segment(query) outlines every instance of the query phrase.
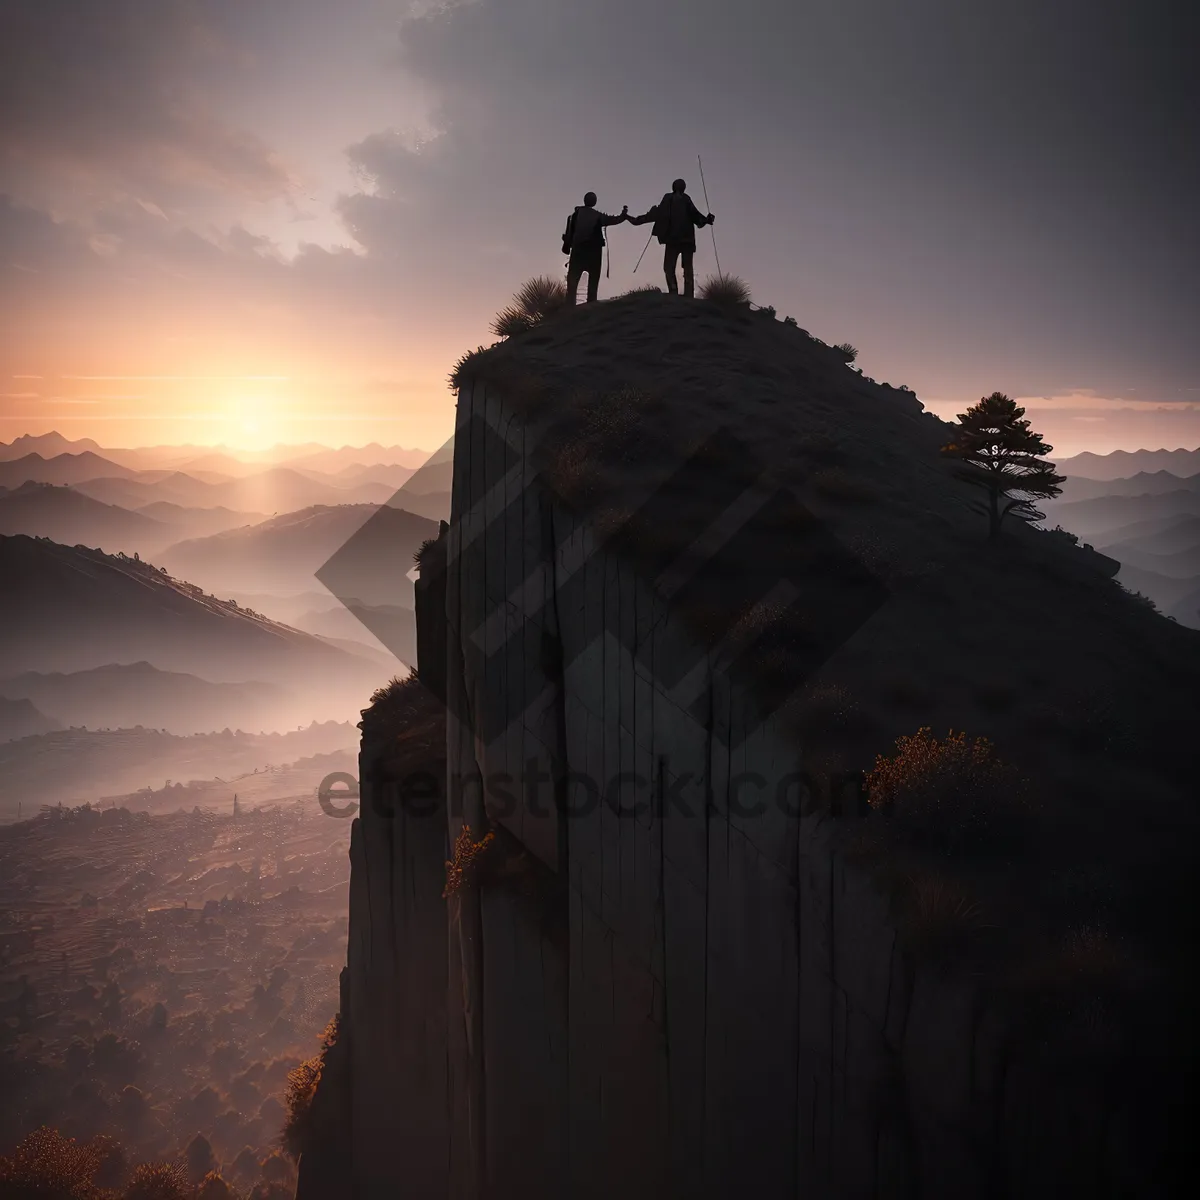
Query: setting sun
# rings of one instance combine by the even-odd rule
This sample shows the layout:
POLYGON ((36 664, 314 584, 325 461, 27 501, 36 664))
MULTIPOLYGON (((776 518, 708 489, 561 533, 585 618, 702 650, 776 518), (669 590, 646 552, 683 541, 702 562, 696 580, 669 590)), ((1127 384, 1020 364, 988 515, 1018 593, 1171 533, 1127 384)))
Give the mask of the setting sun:
POLYGON ((260 450, 284 440, 285 431, 280 416, 283 406, 276 397, 242 391, 230 398, 225 407, 221 421, 221 441, 232 448, 248 451, 260 450))

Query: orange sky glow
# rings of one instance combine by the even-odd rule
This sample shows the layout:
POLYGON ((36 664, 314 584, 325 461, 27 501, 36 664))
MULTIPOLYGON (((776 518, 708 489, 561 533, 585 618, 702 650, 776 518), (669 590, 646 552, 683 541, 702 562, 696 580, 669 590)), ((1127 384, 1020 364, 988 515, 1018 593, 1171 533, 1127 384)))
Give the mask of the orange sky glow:
MULTIPOLYGON (((447 376, 461 355, 491 341, 489 322, 528 277, 564 272, 558 241, 567 213, 593 188, 604 211, 647 210, 680 173, 700 201, 699 151, 717 224, 698 239, 697 278, 723 268, 745 277, 755 298, 829 343, 853 342, 866 375, 909 388, 938 415, 950 418, 995 389, 1020 399, 1057 454, 1200 445, 1200 404, 1193 170, 1197 145, 1188 105, 1165 106, 1164 71, 1126 72, 1128 37, 1098 12, 1085 33, 1033 1, 978 42, 925 6, 752 4, 754 18, 726 0, 655 0, 687 43, 665 59, 645 29, 644 1, 414 0, 185 5, 113 0, 63 16, 58 6, 20 0, 0 13, 0 44, 21 45, 0 74, 0 101, 17 117, 0 122, 0 440, 53 431, 115 447, 188 443, 254 451, 276 444, 441 446, 454 427, 447 376), (998 92, 993 80, 1014 58, 1033 54, 1024 87, 998 92), (588 97, 588 136, 579 136, 580 97, 588 97), (681 96, 667 120, 661 95, 681 96)), ((663 279, 657 245, 634 274, 645 231, 612 228, 601 297, 663 279)))

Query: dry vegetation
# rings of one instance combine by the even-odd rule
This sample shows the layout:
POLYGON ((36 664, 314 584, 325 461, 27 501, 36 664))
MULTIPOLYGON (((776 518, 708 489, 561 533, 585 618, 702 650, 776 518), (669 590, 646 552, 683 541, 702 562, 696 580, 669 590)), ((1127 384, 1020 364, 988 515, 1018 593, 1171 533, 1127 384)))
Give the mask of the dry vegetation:
POLYGON ((700 298, 719 306, 732 308, 749 306, 752 299, 748 284, 738 276, 727 274, 718 274, 704 280, 699 287, 698 293, 700 298))
POLYGON ((992 848, 997 843, 1008 845, 1016 823, 1026 810, 1025 799, 1028 785, 1011 765, 1001 760, 987 738, 978 737, 969 741, 965 733, 952 731, 943 739, 934 738, 929 728, 920 728, 915 735, 899 737, 896 742, 896 752, 891 758, 880 755, 865 782, 870 806, 891 816, 894 825, 913 837, 952 850, 992 848))
POLYGON ((542 321, 568 305, 569 299, 564 281, 542 276, 527 281, 514 296, 512 303, 500 312, 492 323, 492 332, 503 338, 529 331, 542 321))
POLYGON ((313 1136, 313 1106, 318 1084, 322 1078, 328 1056, 337 1044, 340 1030, 340 1015, 335 1015, 321 1035, 319 1053, 303 1062, 288 1074, 286 1101, 287 1116, 282 1133, 282 1145, 293 1158, 298 1161, 305 1146, 313 1136))
POLYGON ((389 684, 373 693, 369 707, 363 712, 359 727, 363 732, 363 745, 377 754, 379 766, 388 778, 403 779, 419 772, 438 771, 444 763, 446 730, 444 705, 426 688, 420 684, 417 671, 413 668, 405 678, 393 678, 389 684))
POLYGON ((443 899, 453 896, 461 889, 472 885, 485 857, 495 843, 495 833, 490 831, 477 841, 472 838, 470 826, 465 824, 454 842, 452 859, 445 863, 446 883, 443 892, 443 899))

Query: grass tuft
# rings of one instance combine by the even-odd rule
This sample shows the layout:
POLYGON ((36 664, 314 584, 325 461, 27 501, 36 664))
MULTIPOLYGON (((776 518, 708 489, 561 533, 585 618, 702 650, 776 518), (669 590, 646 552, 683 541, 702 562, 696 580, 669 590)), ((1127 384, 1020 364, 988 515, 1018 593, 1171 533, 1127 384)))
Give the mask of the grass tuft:
POLYGON ((739 307, 748 306, 751 302, 751 293, 748 284, 738 276, 726 274, 720 274, 707 278, 701 285, 699 291, 700 298, 724 307, 739 307))
POLYGON ((413 555, 414 564, 419 567, 422 566, 426 558, 437 544, 439 539, 437 536, 424 539, 413 555))
POLYGON ((526 332, 533 328, 535 321, 528 313, 523 312, 514 306, 508 306, 495 317, 490 327, 492 332, 498 337, 507 338, 526 332))
POLYGON ((569 306, 569 299, 564 281, 548 276, 538 276, 527 281, 514 295, 512 303, 502 310, 492 322, 491 329, 498 337, 507 338, 528 331, 551 315, 569 306))
POLYGON ((547 276, 538 276, 529 280, 519 289, 514 298, 515 305, 535 321, 539 321, 568 306, 569 299, 565 284, 562 280, 547 276))
POLYGON ((487 355, 490 348, 481 346, 474 351, 465 353, 457 360, 448 377, 448 382, 451 389, 457 391, 461 386, 464 380, 466 369, 469 365, 476 362, 483 356, 487 355))

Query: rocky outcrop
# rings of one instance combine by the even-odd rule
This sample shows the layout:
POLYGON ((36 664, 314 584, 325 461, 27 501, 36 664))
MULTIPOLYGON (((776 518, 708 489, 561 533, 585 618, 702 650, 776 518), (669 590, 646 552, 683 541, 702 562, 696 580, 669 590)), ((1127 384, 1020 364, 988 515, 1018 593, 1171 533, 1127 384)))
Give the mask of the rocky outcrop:
MULTIPOLYGON (((546 434, 544 385, 465 364, 459 377, 452 523, 425 555, 416 595, 420 674, 446 716, 439 788, 428 786, 430 754, 402 753, 364 717, 362 808, 352 843, 351 936, 343 1017, 348 1041, 352 1194, 357 1197, 794 1197, 1165 1196, 1173 1080, 1152 1072, 1154 1096, 1094 1046, 1094 1029, 1069 1046, 1064 1026, 1035 1025, 1005 990, 953 963, 913 954, 880 881, 844 848, 865 807, 855 788, 836 790, 826 751, 771 688, 772 670, 794 681, 845 651, 861 627, 886 640, 905 580, 861 525, 854 564, 800 508, 773 507, 771 484, 729 476, 708 450, 712 473, 680 503, 678 477, 602 505, 579 503, 589 462, 546 434), (760 615, 789 610, 788 637, 769 643, 760 615), (669 488, 668 522, 640 520, 669 488)), ((927 498, 912 502, 913 520, 933 531, 959 522, 927 498)), ((1067 573, 1076 592, 1105 573, 1085 563, 1067 573)), ((886 417, 929 442, 918 410, 886 417)), ((864 487, 837 479, 837 503, 863 504, 864 487)))
POLYGON ((900 948, 887 901, 865 872, 844 862, 822 797, 787 786, 805 764, 773 719, 752 726, 736 692, 629 565, 588 543, 592 535, 486 432, 506 428, 505 402, 490 388, 467 383, 460 392, 461 470, 456 513, 511 487, 515 499, 451 530, 448 620, 462 695, 452 698, 451 775, 544 780, 540 806, 518 787, 514 804, 492 796, 466 815, 475 829, 501 824, 568 885, 552 896, 560 911, 537 909, 486 883, 457 899, 458 985, 466 1038, 460 1152, 471 1161, 461 1195, 954 1197, 1140 1194, 1153 1173, 1153 1151, 1130 1136, 1130 1097, 1099 1089, 1087 1074, 1065 1075, 971 980, 912 962, 900 948), (688 709, 665 681, 698 674, 688 709))

